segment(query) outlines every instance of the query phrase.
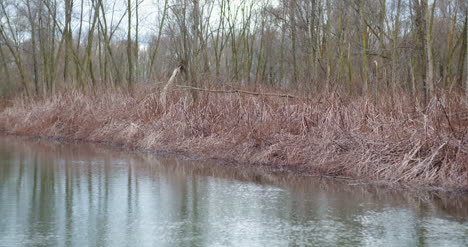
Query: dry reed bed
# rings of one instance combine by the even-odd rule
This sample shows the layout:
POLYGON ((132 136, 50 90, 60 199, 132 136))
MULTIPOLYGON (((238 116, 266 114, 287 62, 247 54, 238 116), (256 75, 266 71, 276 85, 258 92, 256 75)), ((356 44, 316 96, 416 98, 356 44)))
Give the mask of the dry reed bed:
POLYGON ((463 97, 453 94, 443 93, 431 100, 425 109, 416 108, 412 98, 404 94, 398 95, 397 100, 388 95, 380 96, 377 101, 371 97, 341 97, 336 93, 318 95, 312 99, 295 99, 276 97, 200 92, 197 103, 193 103, 187 92, 183 90, 170 91, 164 105, 158 100, 159 90, 140 87, 134 90, 133 96, 122 92, 103 91, 98 93, 92 92, 67 91, 48 98, 29 101, 16 100, 0 113, 0 129, 11 134, 50 137, 63 137, 91 141, 101 141, 124 144, 130 148, 137 148, 180 152, 201 157, 221 159, 230 162, 281 167, 310 173, 349 177, 384 183, 442 187, 447 189, 468 190, 468 107, 463 97))

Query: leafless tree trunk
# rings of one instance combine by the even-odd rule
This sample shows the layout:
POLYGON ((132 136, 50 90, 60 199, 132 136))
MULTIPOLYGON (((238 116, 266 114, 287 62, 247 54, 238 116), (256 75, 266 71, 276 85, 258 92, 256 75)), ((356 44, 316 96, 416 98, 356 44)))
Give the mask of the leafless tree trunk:
POLYGON ((395 18, 392 41, 392 85, 391 85, 393 93, 395 93, 395 89, 397 88, 397 69, 398 63, 397 65, 398 51, 398 42, 400 21, 401 9, 401 0, 398 0, 397 7, 397 12, 395 18))
POLYGON ((36 94, 39 94, 39 81, 38 64, 36 50, 36 36, 35 27, 36 27, 35 23, 35 19, 32 13, 30 0, 27 0, 26 2, 28 13, 28 18, 31 30, 31 42, 32 48, 31 46, 32 51, 33 61, 34 81, 35 91, 36 94))
POLYGON ((133 72, 132 53, 132 48, 131 29, 131 23, 132 17, 131 12, 132 14, 131 4, 132 0, 128 0, 127 3, 128 26, 127 29, 127 53, 128 69, 128 73, 127 77, 128 83, 129 88, 132 88, 133 84, 133 72))
POLYGON ((153 74, 153 70, 154 66, 156 63, 159 50, 159 48, 162 36, 162 33, 164 26, 168 10, 168 1, 170 0, 164 0, 164 4, 163 11, 162 15, 161 20, 159 23, 157 40, 155 46, 154 50, 151 56, 151 60, 149 70, 148 76, 152 76, 153 74))
POLYGON ((466 68, 468 65, 468 61, 466 61, 468 58, 468 7, 467 5, 465 11, 464 26, 462 35, 463 39, 462 46, 460 53, 458 65, 458 83, 462 88, 463 86, 463 76, 464 70, 467 70, 467 74, 465 80, 465 90, 467 97, 468 95, 468 68, 466 68))
POLYGON ((96 85, 96 79, 94 73, 92 57, 93 40, 94 36, 94 32, 97 22, 99 15, 99 11, 100 1, 103 1, 101 0, 95 0, 98 1, 92 0, 93 6, 93 16, 90 29, 88 33, 88 37, 86 55, 85 64, 87 65, 89 74, 91 79, 92 86, 95 87, 96 85))
POLYGON ((368 36, 367 31, 367 27, 365 21, 365 0, 360 0, 360 22, 362 45, 362 70, 363 84, 363 88, 365 93, 368 93, 368 70, 367 51, 368 47, 367 46, 368 36))
POLYGON ((291 43, 292 51, 291 49, 292 57, 292 62, 293 72, 291 81, 293 86, 298 87, 297 82, 298 84, 298 70, 296 52, 297 54, 296 47, 296 41, 297 37, 296 28, 296 19, 295 15, 296 7, 296 1, 294 0, 290 0, 289 5, 289 12, 290 10, 289 16, 290 20, 291 38, 291 43))
MULTIPOLYGON (((434 64, 432 50, 433 39, 432 36, 434 13, 437 0, 434 0, 431 13, 429 12, 427 8, 426 13, 426 22, 430 24, 425 26, 429 29, 425 32, 426 34, 425 38, 426 46, 427 59, 426 68, 426 78, 427 90, 427 94, 430 98, 434 93, 434 83, 435 85, 434 76, 434 64)), ((422 0, 426 2, 424 4, 428 9, 429 7, 427 0, 422 0)))
POLYGON ((64 81, 67 81, 68 77, 68 75, 70 51, 72 44, 72 30, 71 25, 73 6, 74 3, 73 0, 65 0, 65 24, 64 31, 63 35, 65 36, 65 47, 63 77, 64 81))
MULTIPOLYGON (((192 49, 190 70, 191 78, 191 82, 192 86, 197 87, 199 83, 198 82, 199 60, 199 50, 200 52, 199 44, 200 36, 199 38, 200 33, 199 29, 200 21, 200 11, 199 0, 192 0, 193 4, 192 15, 193 21, 192 30, 193 38, 192 45, 193 43, 192 49)), ((196 90, 192 90, 192 96, 194 101, 197 101, 198 97, 198 93, 196 90)))
POLYGON ((137 2, 140 0, 136 0, 135 13, 135 46, 134 44, 135 52, 135 80, 138 82, 140 79, 140 75, 139 56, 139 7, 140 3, 144 0, 141 0, 141 2, 137 2))

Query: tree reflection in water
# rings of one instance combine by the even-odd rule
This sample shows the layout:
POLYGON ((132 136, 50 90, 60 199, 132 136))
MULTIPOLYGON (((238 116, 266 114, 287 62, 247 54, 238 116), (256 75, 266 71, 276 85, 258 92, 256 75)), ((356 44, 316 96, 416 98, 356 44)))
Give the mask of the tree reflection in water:
POLYGON ((169 155, 157 156, 151 154, 133 153, 93 144, 77 144, 8 137, 2 137, 0 144, 1 165, 0 170, 0 246, 33 245, 81 246, 85 245, 108 246, 186 246, 226 245, 253 246, 316 245, 320 246, 355 245, 410 245, 433 244, 464 245, 468 240, 467 233, 468 200, 466 195, 453 195, 440 192, 413 192, 372 185, 349 185, 350 182, 299 176, 264 168, 244 167, 193 160, 169 155))

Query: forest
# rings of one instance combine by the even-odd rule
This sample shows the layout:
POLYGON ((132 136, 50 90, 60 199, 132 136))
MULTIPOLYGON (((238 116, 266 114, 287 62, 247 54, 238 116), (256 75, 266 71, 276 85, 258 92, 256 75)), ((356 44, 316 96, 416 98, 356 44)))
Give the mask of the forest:
POLYGON ((468 1, 457 0, 193 0, 0 0, 0 88, 1 98, 0 129, 3 133, 121 144, 133 149, 173 151, 199 157, 218 159, 234 163, 280 167, 302 173, 355 178, 394 184, 407 184, 468 190, 468 1))
POLYGON ((183 64, 185 71, 182 83, 197 87, 207 84, 250 85, 271 85, 277 87, 298 89, 309 92, 316 92, 326 88, 343 88, 348 94, 377 93, 384 91, 403 91, 418 95, 425 101, 436 89, 463 90, 468 82, 467 63, 467 20, 468 3, 460 0, 306 0, 266 0, 256 1, 204 0, 136 0, 120 1, 98 0, 24 0, 20 1, 2 0, 0 4, 0 51, 2 94, 21 93, 25 95, 46 94, 64 86, 84 87, 129 87, 137 83, 148 83, 167 79, 174 68, 183 64), (152 18, 140 14, 143 2, 152 2, 145 5, 152 18), (149 27, 152 32, 146 31, 142 40, 141 28, 149 27))

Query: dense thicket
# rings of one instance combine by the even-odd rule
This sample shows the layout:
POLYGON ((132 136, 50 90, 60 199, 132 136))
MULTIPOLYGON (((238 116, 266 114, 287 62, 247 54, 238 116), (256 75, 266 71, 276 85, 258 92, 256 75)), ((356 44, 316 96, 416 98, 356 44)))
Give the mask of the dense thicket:
POLYGON ((157 93, 161 89, 150 86, 134 86, 133 94, 104 90, 70 90, 47 97, 36 97, 32 99, 16 99, 0 113, 0 131, 16 135, 67 138, 75 140, 120 144, 127 148, 183 153, 192 157, 212 158, 236 164, 249 165, 259 165, 290 170, 303 174, 342 176, 389 184, 403 184, 415 186, 433 186, 468 191, 468 143, 466 127, 468 123, 467 106, 457 93, 444 93, 432 98, 425 108, 414 108, 412 96, 403 94, 395 102, 390 93, 379 95, 379 101, 374 101, 368 96, 344 96, 337 93, 322 94, 312 99, 292 98, 286 99, 274 95, 284 94, 283 90, 261 87, 258 91, 271 93, 258 95, 243 93, 222 94, 209 91, 200 91, 196 103, 187 99, 185 88, 178 87, 168 92, 163 103, 157 93))
POLYGON ((426 99, 439 87, 461 90, 468 87, 467 57, 468 47, 467 36, 468 2, 461 0, 265 0, 258 1, 206 0, 157 0, 153 3, 156 20, 138 14, 149 0, 20 0, 0 0, 0 79, 3 94, 18 92, 27 95, 51 93, 58 87, 69 85, 80 88, 101 85, 108 87, 119 87, 166 78, 178 64, 184 67, 184 83, 199 87, 208 81, 215 83, 254 85, 261 83, 301 89, 310 92, 323 88, 343 87, 350 93, 376 93, 383 90, 403 90, 420 95, 420 101, 426 99), (142 38, 141 29, 150 26, 155 32, 149 37, 142 38))

